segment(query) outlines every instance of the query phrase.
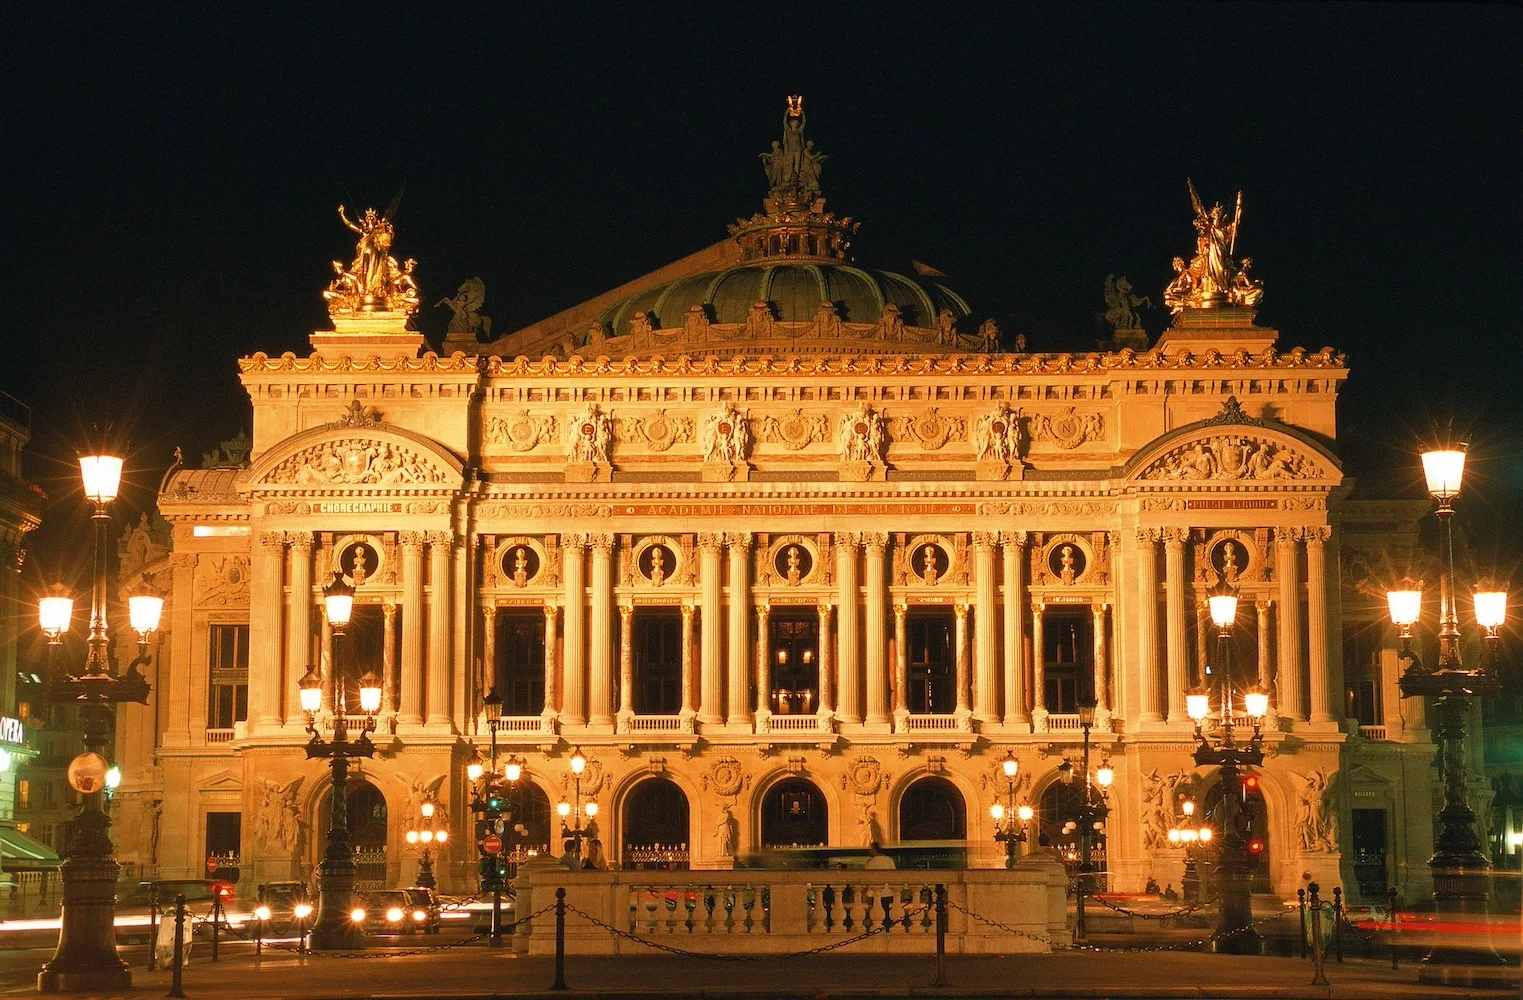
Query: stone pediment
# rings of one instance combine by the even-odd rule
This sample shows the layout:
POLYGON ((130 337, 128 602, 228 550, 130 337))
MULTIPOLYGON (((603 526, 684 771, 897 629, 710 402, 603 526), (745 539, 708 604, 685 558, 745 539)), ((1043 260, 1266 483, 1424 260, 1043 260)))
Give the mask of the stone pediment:
POLYGON ((250 491, 305 492, 309 491, 454 492, 463 484, 463 463, 441 445, 421 435, 377 422, 365 426, 329 425, 295 435, 267 450, 251 467, 243 488, 250 491))
POLYGON ((1232 397, 1218 416, 1187 425, 1161 437, 1139 451, 1126 466, 1125 479, 1155 483, 1193 483, 1240 486, 1265 486, 1295 482, 1337 483, 1343 479, 1339 462, 1330 452, 1305 433, 1274 420, 1248 417, 1232 397))

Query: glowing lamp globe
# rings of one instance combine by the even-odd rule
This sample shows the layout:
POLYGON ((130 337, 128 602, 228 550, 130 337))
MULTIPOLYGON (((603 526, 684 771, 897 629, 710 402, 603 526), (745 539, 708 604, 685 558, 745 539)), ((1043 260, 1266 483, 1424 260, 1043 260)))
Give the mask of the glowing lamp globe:
POLYGON ((79 461, 85 496, 96 504, 106 504, 115 500, 118 495, 123 464, 123 459, 116 457, 100 455, 98 456, 80 456, 79 461))
POLYGON ((1196 806, 1192 800, 1187 800, 1182 803, 1182 811, 1186 817, 1194 816, 1193 815, 1196 806))
POLYGON ((1018 809, 1018 815, 1022 822, 1029 822, 1034 815, 1034 810, 1028 805, 1021 805, 1018 809))
POLYGON ((589 801, 584 808, 588 817, 595 817, 598 813, 598 803, 594 801, 589 801))
POLYGON ((991 817, 997 822, 1003 819, 1005 814, 1005 807, 999 803, 993 803, 990 808, 991 817))
POLYGON ((433 831, 427 830, 419 831, 419 838, 424 844, 428 844, 432 843, 434 839, 434 835, 433 831))
POLYGON ((505 779, 511 782, 515 782, 519 781, 522 775, 522 765, 516 761, 510 761, 505 765, 504 772, 505 779))
POLYGON ((1258 689, 1252 689, 1245 693, 1244 698, 1246 711, 1249 717, 1254 720, 1260 720, 1267 714, 1269 699, 1268 694, 1258 689))
POLYGON ((413 830, 406 831, 406 839, 408 844, 412 845, 416 845, 420 839, 419 831, 413 830))
POLYGON ((448 832, 445 830, 440 830, 435 832, 435 842, 441 844, 446 842, 448 838, 448 832))
POLYGON ((1171 844, 1179 844, 1182 838, 1180 829, 1170 829, 1168 832, 1168 838, 1171 844))
POLYGON ((1393 589, 1387 592, 1388 605, 1392 622, 1400 627, 1409 628, 1418 621, 1421 611, 1422 592, 1419 584, 1414 583, 1409 579, 1404 579, 1393 589))
POLYGON ((44 633, 50 637, 60 636, 68 631, 71 623, 73 606, 73 599, 60 583, 51 587, 48 595, 41 598, 38 604, 39 625, 44 633))
POLYGON ((341 629, 351 621, 355 588, 346 581, 341 571, 335 570, 332 579, 323 592, 324 605, 328 620, 332 626, 341 629))
POLYGON ((1096 782, 1103 788, 1108 788, 1112 783, 1114 779, 1114 770, 1106 765, 1098 769, 1096 773, 1096 782))
POLYGON ((478 762, 472 762, 467 767, 467 772, 468 780, 474 782, 480 780, 484 773, 484 766, 478 762))
POLYGON ((1206 843, 1211 841, 1213 835, 1212 830, 1208 827, 1203 827, 1199 833, 1199 838, 1201 842, 1206 843))
POLYGON ((120 786, 123 775, 120 767, 114 765, 106 771, 104 779, 106 789, 113 792, 120 786))
POLYGON ((140 635, 145 637, 159 628, 164 600, 161 596, 150 593, 145 590, 128 596, 130 627, 140 635))
POLYGON ((1476 622, 1482 627, 1490 631, 1497 629, 1506 621, 1506 615, 1508 594, 1503 591, 1481 591, 1473 595, 1476 622))
POLYGON ((557 809, 558 815, 563 818, 569 817, 572 808, 568 802, 563 801, 558 804, 557 809))
POLYGON ((361 709, 364 713, 374 715, 379 711, 381 706, 382 690, 380 679, 372 672, 367 671, 359 680, 360 702, 361 709))
POLYGON ((587 762, 585 757, 577 749, 573 754, 570 760, 570 766, 573 774, 579 776, 584 772, 587 762))
POLYGON ((299 681, 299 692, 300 704, 303 711, 310 715, 316 714, 321 708, 322 702, 322 681, 314 667, 309 666, 308 671, 299 681))
POLYGON ((1209 696, 1204 693, 1191 693, 1186 696, 1188 716, 1197 723, 1202 722, 1207 716, 1209 712, 1209 696))
POLYGON ((1208 606, 1211 619, 1218 629, 1229 629, 1235 621, 1239 598, 1236 590, 1223 580, 1208 594, 1208 606))
POLYGON ((1008 779, 1013 779, 1017 776, 1019 768, 1019 761, 1010 753, 1002 762, 1002 767, 1004 775, 1008 779))
POLYGON ((1460 491, 1463 476, 1466 454, 1465 450, 1451 449, 1439 449, 1422 453, 1422 459, 1428 491, 1436 499, 1443 501, 1452 500, 1460 491))
POLYGON ((424 801, 420 807, 421 814, 425 818, 432 818, 435 812, 435 804, 431 801, 424 801))

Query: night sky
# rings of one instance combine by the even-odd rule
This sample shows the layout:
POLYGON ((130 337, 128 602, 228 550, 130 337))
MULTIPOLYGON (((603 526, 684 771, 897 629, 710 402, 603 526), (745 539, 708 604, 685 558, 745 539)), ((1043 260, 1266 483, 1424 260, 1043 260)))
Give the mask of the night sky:
MULTIPOLYGON (((1339 433, 1348 468, 1364 482, 1415 482, 1417 446, 1451 424, 1472 441, 1472 485, 1463 503, 1477 557, 1514 569, 1523 499, 1523 264, 1523 17, 1515 6, 1075 5, 950 16, 928 4, 902 20, 855 5, 623 5, 598 14, 524 5, 512 16, 400 16, 381 5, 349 6, 330 22, 312 4, 253 19, 219 9, 196 21, 72 14, 66 23, 11 21, 4 73, 3 272, 7 286, 0 387, 31 406, 34 434, 27 472, 52 498, 27 574, 32 584, 66 571, 81 520, 73 452, 97 433, 126 444, 132 481, 123 514, 148 503, 177 443, 191 460, 249 424, 235 359, 255 351, 308 353, 308 333, 328 325, 320 291, 354 246, 334 207, 385 206, 402 186, 397 255, 415 257, 427 306, 479 274, 495 331, 509 332, 716 241, 731 220, 759 209, 765 183, 757 155, 779 136, 785 93, 805 94, 810 136, 828 156, 822 182, 832 210, 861 220, 858 260, 895 269, 924 260, 1037 352, 1094 349, 1105 275, 1123 273, 1157 302, 1172 259, 1194 247, 1186 175, 1210 202, 1246 192, 1240 252, 1252 256, 1267 293, 1258 321, 1282 330, 1281 348, 1335 346, 1352 359, 1339 433)), ((419 324, 437 340, 449 313, 425 306, 419 324)), ((1154 335, 1167 321, 1158 309, 1145 316, 1154 335)))

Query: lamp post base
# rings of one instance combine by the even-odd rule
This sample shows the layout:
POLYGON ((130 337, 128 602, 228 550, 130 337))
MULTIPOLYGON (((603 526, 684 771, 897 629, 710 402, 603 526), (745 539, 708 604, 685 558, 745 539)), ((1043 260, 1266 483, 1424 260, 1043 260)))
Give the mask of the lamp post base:
POLYGON ((92 969, 72 971, 45 969, 37 974, 37 993, 90 993, 127 991, 132 987, 132 973, 124 967, 120 969, 92 969))
MULTIPOLYGON (((60 937, 56 952, 37 975, 38 992, 90 992, 126 989, 131 987, 131 973, 117 953, 114 924, 115 887, 119 867, 111 856, 81 852, 69 858, 61 868, 63 896, 60 937)), ((87 833, 101 833, 105 827, 103 815, 83 813, 80 822, 87 833)))

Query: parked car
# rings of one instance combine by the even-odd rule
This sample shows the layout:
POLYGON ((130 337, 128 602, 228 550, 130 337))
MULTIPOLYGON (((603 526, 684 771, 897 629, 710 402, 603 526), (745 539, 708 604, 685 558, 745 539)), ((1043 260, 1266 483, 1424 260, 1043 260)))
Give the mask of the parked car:
MULTIPOLYGON (((213 879, 170 879, 154 881, 144 881, 119 896, 115 908, 116 915, 146 917, 150 911, 150 901, 156 899, 160 921, 173 920, 177 894, 185 896, 187 920, 191 934, 204 936, 210 933, 208 922, 212 916, 214 896, 220 895, 224 912, 237 903, 231 883, 213 879)), ((140 930, 137 926, 118 927, 117 936, 120 943, 135 943, 148 940, 148 925, 143 923, 140 930)))
POLYGON ((250 929, 253 934, 261 938, 300 937, 310 930, 316 911, 305 884, 299 881, 268 882, 259 887, 258 899, 250 929))
POLYGON ((399 934, 436 933, 439 926, 439 912, 437 903, 427 889, 394 889, 367 892, 360 894, 355 913, 364 930, 370 934, 399 934))

